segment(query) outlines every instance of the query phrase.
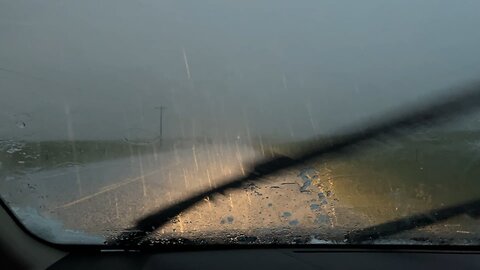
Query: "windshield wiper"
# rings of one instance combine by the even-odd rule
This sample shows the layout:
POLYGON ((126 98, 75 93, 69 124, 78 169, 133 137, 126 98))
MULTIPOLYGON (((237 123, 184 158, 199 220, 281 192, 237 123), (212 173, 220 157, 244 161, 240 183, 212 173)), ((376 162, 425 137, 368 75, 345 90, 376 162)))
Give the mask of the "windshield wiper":
POLYGON ((452 206, 436 209, 419 214, 413 215, 389 222, 350 232, 345 237, 348 243, 354 244, 357 243, 361 243, 365 241, 372 241, 380 238, 385 237, 404 231, 427 226, 463 214, 467 214, 476 219, 480 213, 480 199, 452 206))
POLYGON ((345 135, 327 145, 321 144, 299 155, 295 158, 281 157, 276 157, 257 163, 246 176, 233 179, 222 185, 196 194, 179 202, 148 215, 138 221, 134 227, 112 238, 105 244, 110 245, 130 246, 139 244, 152 232, 160 228, 181 213, 200 202, 205 198, 221 194, 229 190, 241 188, 246 183, 252 181, 261 181, 267 176, 285 169, 293 167, 315 159, 320 159, 334 155, 343 155, 350 151, 360 144, 387 135, 393 135, 400 130, 413 129, 444 121, 448 117, 465 113, 480 105, 480 83, 476 83, 467 88, 452 90, 456 93, 446 96, 428 104, 418 104, 416 108, 411 107, 409 111, 398 113, 394 116, 378 122, 365 128, 353 129, 345 135))

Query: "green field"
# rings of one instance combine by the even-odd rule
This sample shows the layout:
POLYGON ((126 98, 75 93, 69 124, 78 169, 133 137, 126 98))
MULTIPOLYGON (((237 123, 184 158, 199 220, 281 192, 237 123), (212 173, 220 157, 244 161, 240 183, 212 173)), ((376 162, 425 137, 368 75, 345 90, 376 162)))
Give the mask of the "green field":
MULTIPOLYGON (((447 133, 433 132, 408 137, 384 138, 357 146, 352 151, 305 164, 317 170, 320 176, 320 182, 329 182, 342 202, 368 215, 384 221, 411 214, 473 200, 480 198, 480 132, 451 132, 447 133)), ((335 138, 321 138, 317 139, 293 143, 285 143, 272 146, 276 153, 293 157, 299 153, 320 144, 333 142, 335 138)))
POLYGON ((24 169, 29 169, 34 168, 43 170, 78 164, 83 164, 106 160, 110 160, 132 156, 144 155, 162 152, 171 151, 175 148, 181 148, 194 142, 200 143, 207 143, 201 138, 195 138, 188 140, 165 140, 160 144, 158 141, 149 143, 134 143, 123 140, 95 140, 59 141, 40 141, 34 142, 0 141, 0 171, 7 173, 24 169))

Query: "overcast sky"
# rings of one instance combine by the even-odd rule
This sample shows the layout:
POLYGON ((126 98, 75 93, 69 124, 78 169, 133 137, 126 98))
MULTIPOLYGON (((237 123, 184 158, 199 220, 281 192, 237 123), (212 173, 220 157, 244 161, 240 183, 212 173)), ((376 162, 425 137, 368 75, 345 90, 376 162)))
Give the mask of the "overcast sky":
POLYGON ((434 92, 477 79, 480 72, 480 15, 480 1, 414 1, 354 0, 350 1, 290 0, 116 0, 48 1, 0 0, 0 139, 52 140, 73 137, 77 139, 114 139, 132 136, 155 137, 158 133, 159 111, 155 107, 164 105, 165 137, 190 136, 243 136, 247 134, 299 139, 319 134, 328 134, 346 126, 429 96, 434 92))

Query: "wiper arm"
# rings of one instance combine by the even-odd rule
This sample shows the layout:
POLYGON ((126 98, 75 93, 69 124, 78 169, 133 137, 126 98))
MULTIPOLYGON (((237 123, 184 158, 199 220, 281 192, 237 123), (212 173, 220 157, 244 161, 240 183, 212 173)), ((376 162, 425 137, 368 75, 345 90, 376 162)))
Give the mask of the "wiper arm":
POLYGON ((257 164, 251 172, 246 176, 233 179, 222 185, 199 193, 147 216, 139 220, 134 228, 129 229, 137 233, 126 232, 112 238, 109 244, 127 246, 139 243, 146 238, 148 234, 160 228, 176 216, 200 202, 205 198, 223 193, 228 190, 240 188, 245 183, 249 181, 262 181, 264 177, 288 168, 296 166, 311 160, 324 158, 329 155, 342 155, 348 150, 353 150, 354 146, 387 135, 393 135, 399 130, 412 129, 442 121, 448 116, 458 115, 467 112, 480 105, 480 82, 469 87, 461 89, 457 89, 455 94, 443 97, 435 102, 421 106, 409 111, 376 123, 364 129, 355 129, 327 145, 321 144, 299 155, 295 158, 278 157, 266 160, 257 164))

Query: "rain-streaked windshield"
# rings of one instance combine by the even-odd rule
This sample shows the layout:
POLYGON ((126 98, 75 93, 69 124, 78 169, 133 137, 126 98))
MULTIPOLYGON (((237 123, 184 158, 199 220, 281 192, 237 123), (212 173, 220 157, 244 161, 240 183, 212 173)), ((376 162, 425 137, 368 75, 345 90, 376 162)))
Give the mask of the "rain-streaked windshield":
POLYGON ((269 160, 293 160, 306 151, 341 140, 350 127, 361 128, 398 111, 407 112, 410 104, 425 104, 458 90, 454 87, 476 81, 480 72, 480 60, 479 3, 471 1, 273 1, 148 1, 42 1, 23 0, 0 2, 0 197, 30 231, 51 242, 74 244, 138 244, 159 245, 167 243, 224 244, 369 244, 478 245, 479 169, 480 125, 476 111, 439 123, 405 128, 322 158, 309 160, 264 176, 254 165, 269 160), (232 180, 250 177, 241 184, 204 196, 178 211, 152 223, 160 210, 180 205, 200 192, 217 189, 232 180))

